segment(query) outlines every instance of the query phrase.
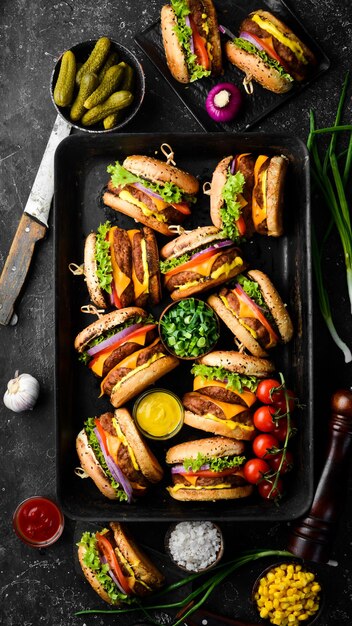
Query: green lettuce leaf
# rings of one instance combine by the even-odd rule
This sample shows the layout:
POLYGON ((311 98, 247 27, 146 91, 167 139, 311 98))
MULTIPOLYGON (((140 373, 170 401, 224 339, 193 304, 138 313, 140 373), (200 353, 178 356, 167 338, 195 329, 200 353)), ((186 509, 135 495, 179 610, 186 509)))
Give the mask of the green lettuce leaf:
POLYGON ((217 380, 221 382, 227 381, 226 387, 231 390, 237 392, 242 393, 245 388, 255 393, 259 383, 259 379, 255 376, 247 376, 232 372, 222 367, 213 367, 201 364, 194 364, 190 372, 195 376, 200 376, 204 380, 217 380))
POLYGON ((242 288, 249 297, 262 309, 264 313, 266 318, 272 323, 274 323, 274 319, 264 299, 263 295, 257 282, 254 281, 241 274, 236 276, 236 282, 240 284, 242 288))
MULTIPOLYGON (((84 532, 77 546, 83 546, 86 551, 83 560, 86 566, 91 569, 111 600, 114 605, 121 602, 129 604, 133 603, 134 600, 121 592, 108 573, 109 569, 109 563, 103 564, 100 560, 96 537, 94 533, 84 532)), ((106 533, 108 529, 103 529, 102 534, 106 533)))
POLYGON ((179 203, 183 202, 192 203, 196 202, 196 198, 194 196, 184 193, 178 186, 173 183, 169 182, 162 184, 151 182, 141 177, 136 176, 123 167, 117 160, 114 165, 109 165, 107 168, 107 172, 111 174, 111 179, 114 187, 121 187, 138 182, 148 189, 160 195, 165 202, 172 203, 179 203))
POLYGON ((279 62, 271 57, 263 50, 259 50, 251 43, 241 38, 234 38, 233 43, 238 47, 252 54, 259 56, 264 62, 268 66, 275 69, 280 75, 280 76, 288 81, 293 82, 293 78, 283 67, 279 62))
POLYGON ((111 227, 111 223, 108 221, 98 227, 96 235, 95 258, 97 266, 97 275, 101 289, 110 294, 112 293, 112 281, 113 279, 112 266, 110 254, 110 243, 105 239, 111 227))
POLYGON ((237 227, 235 223, 241 215, 241 209, 240 202, 237 201, 237 196, 243 192, 245 182, 245 178, 241 172, 231 173, 229 168, 226 182, 222 190, 222 197, 224 201, 224 205, 220 210, 222 222, 222 231, 225 236, 235 241, 241 238, 237 227))
POLYGON ((246 458, 245 456, 239 456, 229 457, 229 456, 214 458, 210 458, 198 453, 196 458, 194 459, 187 458, 183 460, 183 465, 186 470, 190 470, 196 473, 203 465, 208 464, 210 469, 215 472, 220 472, 226 469, 241 466, 245 462, 246 458))
POLYGON ((191 50, 190 43, 190 39, 192 35, 192 29, 186 25, 185 17, 190 13, 190 10, 186 0, 171 0, 171 3, 177 18, 177 25, 174 30, 179 41, 183 49, 190 77, 190 83, 205 77, 210 76, 211 71, 198 64, 196 55, 191 50))
POLYGON ((94 417, 90 417, 92 418, 88 418, 84 424, 84 429, 88 438, 88 442, 92 449, 96 458, 109 479, 109 481, 116 493, 117 499, 120 501, 127 501, 127 496, 124 490, 120 486, 120 484, 116 482, 107 466, 105 459, 98 440, 94 431, 95 427, 94 417))
POLYGON ((161 273, 165 274, 172 269, 179 266, 180 265, 187 262, 191 258, 192 254, 190 253, 186 253, 178 257, 167 259, 163 261, 160 261, 160 269, 161 273))

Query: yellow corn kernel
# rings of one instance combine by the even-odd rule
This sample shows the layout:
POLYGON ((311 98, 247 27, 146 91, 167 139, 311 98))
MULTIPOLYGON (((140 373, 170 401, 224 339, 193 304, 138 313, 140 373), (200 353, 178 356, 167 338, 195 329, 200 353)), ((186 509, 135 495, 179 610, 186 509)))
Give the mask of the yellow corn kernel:
POLYGON ((308 619, 309 617, 310 616, 306 613, 304 613, 300 615, 299 614, 298 619, 299 621, 303 621, 308 619))
POLYGON ((288 622, 292 624, 292 623, 296 621, 296 619, 294 615, 292 614, 291 613, 288 617, 288 622))
POLYGON ((273 605, 272 601, 268 600, 265 603, 265 607, 268 611, 272 609, 273 607, 273 605))
POLYGON ((262 608, 259 613, 261 618, 265 618, 268 617, 269 613, 269 612, 266 608, 262 608))
POLYGON ((273 582, 275 579, 275 574, 272 572, 268 572, 267 577, 267 578, 269 582, 273 582))
POLYGON ((314 583, 311 588, 312 592, 315 593, 319 592, 321 589, 321 588, 319 584, 320 583, 314 583))

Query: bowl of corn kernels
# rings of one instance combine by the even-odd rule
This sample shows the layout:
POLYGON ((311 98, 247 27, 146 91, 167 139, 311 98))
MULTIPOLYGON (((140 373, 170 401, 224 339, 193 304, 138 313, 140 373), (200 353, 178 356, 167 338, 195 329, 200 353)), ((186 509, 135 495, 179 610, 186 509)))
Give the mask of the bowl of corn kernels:
POLYGON ((272 565, 264 570, 258 577, 253 587, 252 597, 261 618, 269 620, 274 626, 295 626, 312 624, 321 612, 322 601, 320 584, 315 574, 300 563, 291 561, 272 565))

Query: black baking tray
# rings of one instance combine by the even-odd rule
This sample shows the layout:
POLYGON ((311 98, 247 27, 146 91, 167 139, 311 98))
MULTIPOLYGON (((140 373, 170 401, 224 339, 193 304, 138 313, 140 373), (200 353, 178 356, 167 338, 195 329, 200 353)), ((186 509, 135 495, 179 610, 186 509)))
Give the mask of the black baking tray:
MULTIPOLYGON (((224 0, 215 4, 218 16, 218 22, 224 25, 237 36, 242 21, 249 13, 260 8, 271 12, 292 28, 293 32, 305 42, 315 55, 317 59, 317 64, 308 79, 302 83, 295 82, 293 88, 285 94, 276 94, 264 89, 258 84, 254 82, 254 93, 250 96, 246 94, 242 86, 244 73, 228 62, 224 53, 223 58, 224 73, 221 77, 213 78, 205 78, 186 85, 180 83, 173 78, 167 65, 161 37, 160 18, 134 37, 136 42, 204 130, 210 132, 222 131, 233 132, 242 132, 252 127, 290 99, 299 95, 301 91, 329 69, 330 61, 326 54, 285 2, 281 0, 241 0, 237 2, 230 0, 224 0), (208 115, 205 109, 205 100, 210 89, 216 84, 225 81, 233 82, 240 88, 243 96, 243 104, 241 112, 236 119, 229 123, 219 123, 212 120, 208 115)), ((222 35, 222 46, 229 37, 222 35)))
MULTIPOLYGON (((55 154, 54 249, 55 274, 56 360, 55 371, 57 446, 57 497, 66 515, 77 520, 94 520, 167 521, 188 519, 289 521, 303 515, 310 505, 313 494, 313 456, 312 433, 313 422, 312 327, 309 168, 309 159, 305 145, 297 138, 285 135, 212 133, 164 134, 126 134, 97 137, 74 135, 62 141, 55 154), (75 439, 87 417, 97 415, 112 409, 107 398, 99 398, 99 382, 78 359, 73 347, 74 336, 95 318, 82 314, 79 307, 90 302, 83 278, 71 274, 68 268, 69 262, 82 263, 85 237, 107 219, 124 228, 135 228, 134 220, 104 206, 101 197, 109 177, 105 170, 108 164, 136 153, 162 157, 158 148, 165 142, 172 146, 178 166, 196 175, 201 185, 210 179, 216 163, 226 155, 247 152, 286 155, 289 161, 285 198, 285 235, 277 239, 257 236, 242 246, 244 257, 251 266, 266 271, 281 293, 293 318, 295 333, 293 341, 286 346, 276 349, 272 356, 278 371, 284 372, 288 385, 297 393, 304 408, 297 417, 298 432, 292 443, 296 468, 286 480, 287 494, 279 506, 255 496, 247 499, 217 502, 177 502, 170 497, 165 488, 171 479, 167 468, 164 482, 152 489, 146 497, 131 505, 116 503, 103 497, 90 479, 81 480, 73 473, 78 461, 75 449, 75 439)), ((179 395, 192 389, 191 363, 183 361, 179 368, 157 382, 157 386, 172 389, 179 395)), ((176 437, 164 443, 149 443, 162 464, 168 447, 186 439, 196 439, 208 435, 185 425, 176 437)), ((184 225, 188 228, 209 224, 209 198, 200 192, 198 203, 184 225)), ((219 348, 234 349, 233 339, 223 328, 219 348)), ((170 301, 166 296, 155 315, 170 301)), ((160 245, 167 239, 157 234, 160 245)))

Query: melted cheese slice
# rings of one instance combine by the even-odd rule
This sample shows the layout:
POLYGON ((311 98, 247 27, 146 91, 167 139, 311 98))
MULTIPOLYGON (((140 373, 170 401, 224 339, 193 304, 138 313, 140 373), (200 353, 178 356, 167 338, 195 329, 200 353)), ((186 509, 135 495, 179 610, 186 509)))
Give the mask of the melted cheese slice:
MULTIPOLYGON (((210 413, 208 413, 202 416, 202 417, 209 420, 217 422, 226 426, 231 430, 235 430, 237 426, 238 427, 245 431, 252 431, 254 430, 254 426, 250 426, 239 422, 234 421, 231 419, 222 419, 215 416, 210 413)), ((218 402, 215 403, 218 404, 218 402)), ((243 411, 243 406, 242 409, 243 411)))
POLYGON ((155 206, 155 211, 151 210, 147 205, 136 198, 129 192, 125 189, 122 189, 119 194, 120 198, 136 206, 141 209, 144 215, 149 216, 153 216, 160 221, 164 222, 166 219, 164 215, 158 213, 163 211, 169 204, 163 201, 153 197, 153 202, 155 206))
POLYGON ((276 38, 281 43, 289 48, 303 64, 308 64, 308 61, 305 56, 304 51, 300 42, 296 39, 293 40, 280 31, 273 23, 266 19, 262 19, 258 14, 254 14, 251 18, 254 22, 258 24, 261 28, 276 38))
MULTIPOLYGON (((104 364, 107 358, 111 355, 114 350, 113 346, 110 351, 103 354, 99 356, 94 364, 90 368, 97 376, 101 377, 103 374, 103 370, 104 364)), ((144 346, 145 344, 147 332, 143 333, 143 329, 141 329, 141 334, 133 337, 131 341, 139 345, 144 346)), ((123 343, 128 343, 128 339, 123 343)))
MULTIPOLYGON (((202 389, 206 387, 219 387, 227 390, 231 390, 226 383, 215 380, 204 379, 200 376, 196 376, 194 380, 193 389, 195 391, 202 389)), ((242 400, 246 403, 247 407, 251 407, 256 401, 256 395, 252 392, 243 390, 242 392, 234 391, 242 400)), ((210 398, 212 401, 214 399, 210 398)))
MULTIPOLYGON (((121 294, 123 293, 130 283, 131 279, 125 274, 121 270, 116 261, 115 255, 112 253, 110 254, 113 272, 113 277, 114 283, 118 297, 120 298, 121 294)), ((117 227, 112 227, 109 231, 108 235, 110 246, 111 253, 113 249, 114 233, 117 227)))
MULTIPOLYGON (((242 258, 237 256, 230 263, 226 263, 222 265, 217 269, 213 272, 210 271, 216 259, 223 253, 219 253, 211 257, 200 264, 191 268, 190 267, 190 271, 200 274, 206 278, 216 279, 223 275, 227 277, 228 275, 234 268, 243 264, 242 258)), ((195 281, 190 281, 181 285, 176 288, 180 291, 187 289, 193 286, 198 285, 200 281, 194 280, 195 281)), ((180 266, 180 273, 182 270, 182 266, 180 266)))
MULTIPOLYGON (((261 180, 263 199, 263 205, 264 206, 260 207, 253 193, 252 208, 252 216, 255 227, 260 224, 266 219, 267 211, 266 185, 267 177, 267 169, 263 175, 262 173, 261 180)), ((255 165, 254 171, 255 185, 257 185, 260 177, 259 174, 261 167, 269 158, 269 157, 262 155, 257 158, 255 165)))
MULTIPOLYGON (((143 284, 139 281, 136 275, 134 267, 132 269, 132 279, 134 286, 134 291, 135 299, 144 293, 149 293, 149 269, 147 259, 147 254, 146 241, 142 236, 141 243, 141 257, 143 268, 143 284)), ((132 246, 134 234, 141 232, 136 229, 128 230, 127 232, 132 246)))
MULTIPOLYGON (((236 404, 220 401, 216 399, 206 397, 206 399, 210 401, 217 406, 222 410, 227 420, 229 420, 242 412, 246 411, 246 407, 242 405, 236 404)), ((220 421, 222 421, 220 417, 220 421)))
MULTIPOLYGON (((189 485, 185 485, 181 483, 179 483, 171 487, 167 487, 168 492, 171 494, 176 492, 180 490, 181 489, 202 490, 207 489, 218 489, 231 488, 232 486, 231 484, 225 483, 221 483, 216 485, 198 486, 189 485)), ((187 479, 188 481, 188 476, 187 479)))
POLYGON ((112 420, 117 436, 120 442, 126 447, 127 447, 134 469, 139 470, 139 466, 133 450, 124 434, 123 433, 115 417, 112 420))

